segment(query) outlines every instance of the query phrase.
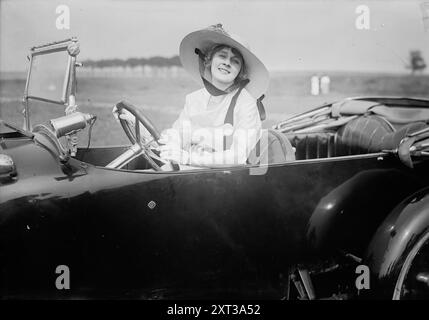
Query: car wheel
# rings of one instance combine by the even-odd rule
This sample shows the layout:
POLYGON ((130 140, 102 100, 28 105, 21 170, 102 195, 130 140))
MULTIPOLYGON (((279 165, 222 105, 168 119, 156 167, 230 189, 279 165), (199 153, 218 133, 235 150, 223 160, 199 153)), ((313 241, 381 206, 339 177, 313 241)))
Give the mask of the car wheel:
POLYGON ((414 300, 429 299, 429 232, 427 232, 414 246, 408 255, 402 267, 396 283, 393 295, 393 300, 414 300))

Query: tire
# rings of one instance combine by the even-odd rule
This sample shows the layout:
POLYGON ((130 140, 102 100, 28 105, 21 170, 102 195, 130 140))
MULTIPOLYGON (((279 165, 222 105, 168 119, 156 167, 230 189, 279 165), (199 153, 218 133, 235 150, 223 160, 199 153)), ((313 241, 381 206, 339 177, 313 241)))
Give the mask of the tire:
POLYGON ((401 268, 394 290, 392 300, 420 300, 424 299, 429 300, 429 232, 426 232, 412 248, 405 260, 401 268))

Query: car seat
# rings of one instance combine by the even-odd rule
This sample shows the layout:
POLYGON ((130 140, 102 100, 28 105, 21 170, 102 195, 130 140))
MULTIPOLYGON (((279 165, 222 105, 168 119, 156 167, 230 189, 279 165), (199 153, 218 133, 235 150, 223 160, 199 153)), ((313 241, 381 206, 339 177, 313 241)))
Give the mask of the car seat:
POLYGON ((259 164, 265 164, 282 163, 295 160, 295 150, 286 136, 280 132, 273 129, 267 129, 262 131, 261 137, 257 144, 250 154, 247 161, 250 164, 256 165, 259 164))
POLYGON ((414 122, 403 126, 396 130, 392 124, 384 118, 376 115, 369 115, 354 119, 339 129, 335 138, 335 156, 342 156, 380 152, 383 150, 391 150, 398 147, 402 139, 411 133, 427 127, 426 123, 422 121, 414 122))

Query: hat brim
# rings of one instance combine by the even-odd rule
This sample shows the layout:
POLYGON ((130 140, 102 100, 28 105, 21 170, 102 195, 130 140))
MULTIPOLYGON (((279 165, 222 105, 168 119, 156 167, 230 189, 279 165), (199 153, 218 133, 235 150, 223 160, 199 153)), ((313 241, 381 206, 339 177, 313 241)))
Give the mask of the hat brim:
POLYGON ((199 57, 195 52, 196 47, 205 54, 213 45, 220 44, 224 44, 239 50, 242 55, 246 65, 247 77, 250 81, 246 88, 247 91, 256 99, 265 94, 268 88, 269 80, 269 73, 264 64, 245 46, 229 36, 216 31, 204 29, 190 33, 183 39, 180 45, 180 59, 183 66, 196 81, 203 85, 199 69, 199 57))

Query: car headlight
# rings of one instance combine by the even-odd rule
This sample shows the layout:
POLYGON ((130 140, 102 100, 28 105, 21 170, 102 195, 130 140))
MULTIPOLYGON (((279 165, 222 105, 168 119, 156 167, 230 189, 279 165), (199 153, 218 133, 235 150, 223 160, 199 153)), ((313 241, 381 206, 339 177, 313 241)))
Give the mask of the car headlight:
POLYGON ((91 124, 96 118, 96 116, 89 114, 78 112, 74 112, 70 114, 59 118, 53 119, 50 122, 54 130, 56 136, 59 138, 63 136, 72 134, 81 130, 85 128, 87 124, 91 124))

